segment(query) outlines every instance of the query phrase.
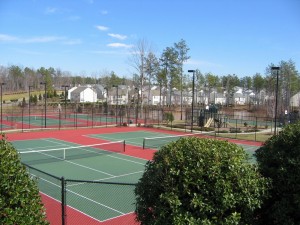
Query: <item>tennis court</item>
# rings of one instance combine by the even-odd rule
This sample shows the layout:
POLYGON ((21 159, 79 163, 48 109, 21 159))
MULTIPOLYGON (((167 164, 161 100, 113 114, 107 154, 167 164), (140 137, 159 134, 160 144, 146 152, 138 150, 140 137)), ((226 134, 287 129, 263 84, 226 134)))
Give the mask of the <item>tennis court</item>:
MULTIPOLYGON (((45 122, 45 118, 44 115, 32 115, 28 116, 6 116, 6 118, 4 118, 8 121, 15 122, 21 122, 24 124, 29 124, 35 126, 44 126, 45 122)), ((74 124, 74 121, 69 119, 64 119, 63 115, 62 117, 62 114, 60 118, 59 115, 47 115, 46 120, 46 124, 49 126, 65 125, 69 125, 74 124)))
MULTIPOLYGON (((134 185, 126 185, 114 186, 106 184, 101 184, 90 182, 84 182, 87 180, 97 182, 97 181, 135 184, 142 175, 144 171, 146 160, 128 156, 118 153, 124 151, 124 141, 112 142, 93 145, 81 146, 77 144, 68 142, 53 138, 46 138, 42 139, 36 139, 16 141, 12 142, 14 146, 20 153, 23 162, 48 173, 58 177, 63 177, 70 180, 67 184, 66 188, 67 196, 66 200, 67 206, 97 221, 105 221, 134 212, 135 206, 134 185), (76 180, 83 180, 80 182, 74 181, 76 180)), ((60 185, 49 177, 45 177, 39 173, 37 174, 33 173, 32 176, 42 176, 39 180, 39 187, 42 193, 50 197, 59 201, 60 185)))
MULTIPOLYGON (((126 144, 128 144, 143 147, 143 149, 155 149, 157 150, 164 145, 177 140, 182 137, 199 136, 201 136, 199 134, 195 134, 173 135, 168 134, 159 132, 139 131, 137 132, 120 132, 104 134, 97 134, 89 135, 90 137, 102 139, 110 141, 115 141, 126 140, 126 144)), ((258 146, 237 143, 237 145, 241 146, 248 153, 250 162, 255 162, 254 155, 253 157, 254 152, 258 149, 258 146)))

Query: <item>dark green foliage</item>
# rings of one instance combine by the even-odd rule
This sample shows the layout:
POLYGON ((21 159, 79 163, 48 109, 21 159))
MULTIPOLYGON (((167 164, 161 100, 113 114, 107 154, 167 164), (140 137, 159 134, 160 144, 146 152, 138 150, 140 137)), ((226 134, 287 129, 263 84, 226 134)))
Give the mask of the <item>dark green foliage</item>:
POLYGON ((201 139, 193 137, 180 139, 163 147, 162 149, 155 153, 153 161, 149 161, 146 165, 145 173, 138 183, 135 190, 136 198, 136 206, 137 220, 145 225, 162 224, 182 225, 203 224, 255 224, 254 220, 253 213, 262 203, 267 185, 267 180, 261 177, 257 171, 256 166, 247 162, 247 156, 244 150, 236 145, 223 141, 208 139, 201 139))
POLYGON ((259 168, 263 176, 271 178, 272 182, 272 186, 270 190, 270 198, 265 203, 261 211, 261 224, 278 224, 282 225, 286 224, 291 225, 300 224, 300 123, 298 122, 297 124, 289 125, 278 135, 271 138, 260 148, 257 150, 256 155, 259 168))
POLYGON ((43 207, 37 186, 36 181, 31 179, 30 175, 27 172, 25 167, 21 164, 18 153, 10 143, 6 141, 5 136, 2 136, 0 143, 0 209, 0 224, 20 224, 33 225, 40 224, 38 225, 49 224, 45 219, 44 207, 43 207))
POLYGON ((167 123, 171 122, 171 124, 174 120, 174 116, 172 112, 165 112, 163 116, 164 120, 168 121, 167 122, 167 123))

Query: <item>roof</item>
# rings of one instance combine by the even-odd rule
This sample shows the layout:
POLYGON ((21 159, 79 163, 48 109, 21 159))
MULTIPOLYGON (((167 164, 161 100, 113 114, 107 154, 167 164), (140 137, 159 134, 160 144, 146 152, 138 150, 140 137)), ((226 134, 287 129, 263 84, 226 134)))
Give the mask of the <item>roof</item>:
POLYGON ((82 86, 78 87, 71 93, 80 93, 85 90, 89 88, 90 89, 91 89, 93 88, 82 86))

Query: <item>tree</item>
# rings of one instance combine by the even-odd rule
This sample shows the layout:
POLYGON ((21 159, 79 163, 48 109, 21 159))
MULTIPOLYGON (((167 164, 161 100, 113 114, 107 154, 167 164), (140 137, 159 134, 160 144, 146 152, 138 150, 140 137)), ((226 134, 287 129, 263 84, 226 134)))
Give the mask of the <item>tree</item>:
POLYGON ((256 97, 254 97, 258 100, 257 102, 259 105, 260 101, 263 101, 263 99, 257 98, 258 95, 263 88, 265 84, 265 79, 258 73, 256 73, 253 77, 253 86, 255 94, 256 97))
POLYGON ((41 202, 41 199, 37 185, 36 180, 31 177, 26 170, 25 166, 21 164, 19 156, 17 152, 14 148, 11 143, 8 142, 3 134, 0 143, 0 181, 0 224, 29 224, 33 225, 38 224, 48 224, 45 215, 45 211, 41 202))
POLYGON ((271 179, 272 184, 269 191, 270 192, 270 196, 264 203, 260 211, 260 224, 269 225, 267 224, 277 225, 294 225, 299 224, 300 218, 300 149, 300 121, 298 123, 286 126, 283 131, 267 140, 264 145, 257 150, 255 155, 257 159, 259 170, 263 176, 271 179))
POLYGON ((247 155, 243 149, 234 144, 223 141, 210 139, 201 139, 194 137, 182 138, 161 148, 160 151, 156 152, 152 161, 147 162, 144 173, 137 185, 135 190, 136 200, 136 209, 137 219, 142 225, 155 224, 190 224, 250 224, 254 222, 253 212, 261 205, 267 185, 267 180, 259 175, 255 165, 247 163, 247 155))
MULTIPOLYGON (((150 51, 145 59, 145 72, 148 76, 148 94, 147 99, 150 100, 150 96, 151 86, 155 77, 159 71, 159 62, 154 53, 151 52, 150 51)), ((149 105, 149 102, 148 103, 149 105)))
POLYGON ((162 68, 164 71, 166 78, 167 82, 167 86, 166 89, 169 89, 169 100, 167 101, 170 106, 171 103, 172 95, 172 91, 173 87, 180 87, 180 83, 179 81, 180 79, 178 75, 179 75, 178 64, 178 52, 172 47, 167 47, 163 52, 161 57, 160 59, 162 68))
POLYGON ((19 66, 11 66, 9 69, 9 74, 12 79, 10 79, 9 85, 12 91, 17 91, 21 88, 22 90, 24 83, 24 76, 22 70, 19 66))
MULTIPOLYGON (((135 70, 136 70, 139 77, 139 80, 138 87, 141 93, 141 96, 143 96, 143 92, 145 79, 145 59, 146 55, 149 50, 149 46, 146 40, 142 39, 143 40, 139 40, 136 46, 134 47, 131 60, 131 63, 135 70)), ((141 111, 143 108, 143 100, 141 103, 141 111)))
POLYGON ((191 57, 187 55, 189 54, 188 53, 189 49, 185 41, 186 40, 181 39, 179 42, 174 44, 175 48, 175 49, 178 53, 178 65, 180 73, 180 82, 181 100, 181 115, 180 119, 182 120, 182 109, 183 101, 182 103, 183 95, 182 97, 183 89, 183 63, 189 59, 191 57))

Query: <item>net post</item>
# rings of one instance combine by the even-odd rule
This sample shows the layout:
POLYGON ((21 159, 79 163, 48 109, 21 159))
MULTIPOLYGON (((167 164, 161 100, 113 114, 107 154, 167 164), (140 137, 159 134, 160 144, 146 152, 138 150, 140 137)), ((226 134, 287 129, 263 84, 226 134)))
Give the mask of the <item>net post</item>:
POLYGON ((143 142, 143 149, 145 149, 145 141, 146 139, 144 137, 143 142))
POLYGON ((66 158, 66 148, 64 148, 63 151, 63 160, 67 159, 66 158))
POLYGON ((123 142, 123 152, 125 152, 126 144, 125 143, 125 139, 123 142))
POLYGON ((62 221, 62 225, 65 225, 66 223, 65 219, 66 215, 65 216, 66 212, 66 194, 65 181, 64 177, 61 177, 61 207, 62 221))

